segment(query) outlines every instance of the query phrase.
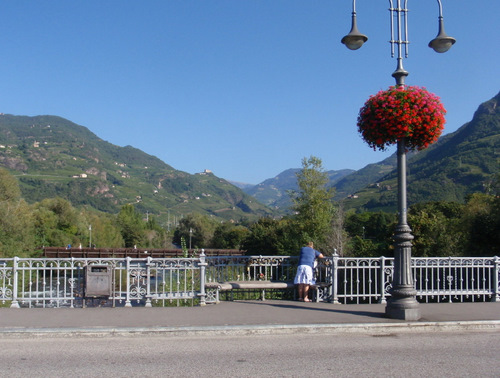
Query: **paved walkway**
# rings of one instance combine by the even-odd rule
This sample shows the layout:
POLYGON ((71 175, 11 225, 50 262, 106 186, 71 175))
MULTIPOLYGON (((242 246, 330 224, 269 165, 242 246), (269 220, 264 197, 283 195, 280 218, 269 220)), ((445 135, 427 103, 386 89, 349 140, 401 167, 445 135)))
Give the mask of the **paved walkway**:
POLYGON ((60 335, 159 334, 179 335, 196 334, 237 334, 311 332, 365 332, 380 333, 465 330, 478 329, 500 331, 500 303, 451 303, 421 304, 422 318, 416 322, 411 322, 389 319, 384 316, 385 306, 381 304, 361 305, 335 305, 328 303, 308 303, 289 301, 234 301, 200 307, 145 308, 100 308, 20 309, 0 308, 0 337, 11 336, 15 337, 60 335))

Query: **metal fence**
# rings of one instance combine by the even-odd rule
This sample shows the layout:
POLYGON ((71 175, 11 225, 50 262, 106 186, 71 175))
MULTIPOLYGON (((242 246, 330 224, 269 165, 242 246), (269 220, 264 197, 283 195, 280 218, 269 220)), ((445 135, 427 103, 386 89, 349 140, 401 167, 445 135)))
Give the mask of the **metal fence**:
MULTIPOLYGON (((0 259, 0 305, 18 307, 153 306, 169 306, 206 304, 205 282, 252 281, 293 281, 298 261, 297 256, 206 256, 202 253, 199 257, 185 258, 31 258, 20 258, 0 259)), ((412 258, 412 268, 419 302, 488 301, 500 301, 500 258, 458 258, 412 258)), ((390 294, 393 272, 393 258, 344 258, 333 256, 319 260, 315 270, 317 282, 326 283, 322 288, 321 299, 334 303, 385 303, 390 294)))
POLYGON ((129 258, 119 259, 112 258, 90 259, 69 258, 65 259, 39 258, 26 259, 16 258, 0 260, 0 302, 4 304, 10 300, 10 307, 74 307, 97 306, 157 306, 177 305, 185 303, 192 304, 198 301, 204 284, 201 278, 204 274, 203 258, 166 258, 154 259, 150 258, 138 259, 129 258), (94 268, 98 268, 98 272, 93 272, 94 268), (109 285, 106 291, 107 281, 109 285))
POLYGON ((207 257, 206 282, 250 281, 290 281, 294 279, 296 271, 298 260, 297 256, 215 256, 213 257, 207 257))
MULTIPOLYGON (((449 257, 447 258, 412 258, 411 264, 418 302, 486 301, 500 301, 500 261, 499 257, 483 258, 466 257, 462 258, 449 257)), ((333 271, 332 276, 336 278, 333 283, 332 298, 332 303, 386 303, 392 285, 394 259, 385 257, 375 258, 344 258, 332 257, 333 263, 333 271)))

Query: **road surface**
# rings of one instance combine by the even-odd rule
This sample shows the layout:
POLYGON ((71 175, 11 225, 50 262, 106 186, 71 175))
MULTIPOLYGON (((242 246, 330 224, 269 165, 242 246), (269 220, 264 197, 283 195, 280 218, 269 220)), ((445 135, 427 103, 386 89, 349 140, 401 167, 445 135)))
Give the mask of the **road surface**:
POLYGON ((201 377, 323 377, 327 376, 344 377, 500 377, 500 333, 492 331, 471 331, 466 332, 413 333, 376 335, 360 334, 337 334, 333 335, 309 334, 261 335, 239 336, 191 336, 183 338, 162 335, 144 336, 68 337, 8 338, 0 339, 0 377, 103 377, 201 377))

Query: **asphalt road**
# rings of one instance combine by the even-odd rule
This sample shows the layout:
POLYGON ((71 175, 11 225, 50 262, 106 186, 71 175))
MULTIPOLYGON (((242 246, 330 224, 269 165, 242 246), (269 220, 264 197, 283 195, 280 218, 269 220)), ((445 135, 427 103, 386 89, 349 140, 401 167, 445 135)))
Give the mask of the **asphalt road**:
POLYGON ((161 335, 143 336, 67 337, 35 338, 28 337, 0 339, 0 377, 68 377, 135 377, 200 377, 317 377, 322 376, 345 377, 471 377, 500 377, 500 334, 496 331, 435 332, 434 333, 356 334, 289 334, 275 335, 166 337, 161 335))

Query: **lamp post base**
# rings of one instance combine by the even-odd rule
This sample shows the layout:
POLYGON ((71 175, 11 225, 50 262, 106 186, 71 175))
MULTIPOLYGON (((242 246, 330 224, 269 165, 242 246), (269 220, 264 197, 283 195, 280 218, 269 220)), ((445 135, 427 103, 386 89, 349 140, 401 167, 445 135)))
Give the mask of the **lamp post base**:
POLYGON ((419 308, 413 309, 402 309, 392 308, 386 307, 386 316, 387 316, 392 319, 396 319, 410 321, 418 321, 421 317, 420 309, 419 308))
POLYGON ((421 317, 421 313, 420 309, 419 304, 414 297, 407 297, 405 298, 398 298, 394 300, 391 298, 388 302, 386 306, 385 313, 388 318, 410 321, 418 321, 421 317))

